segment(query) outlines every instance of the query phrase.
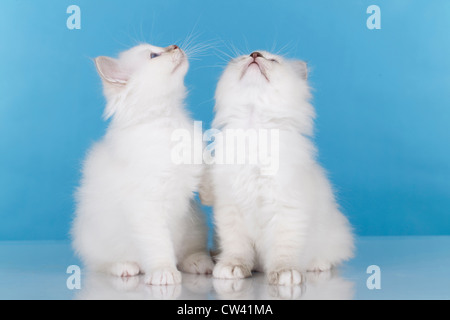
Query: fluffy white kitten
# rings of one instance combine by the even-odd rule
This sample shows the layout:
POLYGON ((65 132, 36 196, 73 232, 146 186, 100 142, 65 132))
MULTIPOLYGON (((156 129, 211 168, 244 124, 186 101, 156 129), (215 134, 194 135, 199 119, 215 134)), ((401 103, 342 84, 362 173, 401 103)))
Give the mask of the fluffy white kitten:
POLYGON ((188 69, 188 61, 184 52, 176 46, 161 48, 145 44, 131 49, 121 54, 119 59, 100 57, 96 59, 96 65, 103 82, 107 103, 105 118, 113 118, 104 138, 91 149, 84 164, 82 181, 77 193, 77 209, 72 231, 74 247, 88 269, 105 272, 118 276, 134 276, 145 272, 145 283, 155 285, 166 285, 178 283, 182 280, 179 270, 190 273, 212 273, 213 264, 206 249, 207 241, 206 224, 194 198, 202 171, 201 166, 175 165, 171 159, 172 142, 170 137, 175 129, 192 130, 192 121, 185 111, 184 104, 186 93, 184 78, 188 69))
POLYGON ((340 212, 325 172, 316 161, 316 151, 311 139, 315 112, 309 101, 311 96, 307 81, 307 65, 301 61, 290 61, 266 52, 256 52, 251 55, 240 57, 230 62, 219 82, 216 94, 215 119, 212 127, 223 130, 235 129, 277 129, 280 134, 279 154, 270 157, 279 156, 280 166, 278 171, 270 176, 262 174, 261 165, 214 165, 210 168, 206 184, 201 191, 203 201, 213 206, 220 252, 214 274, 215 278, 234 279, 249 277, 252 270, 267 272, 269 283, 280 285, 294 285, 302 282, 302 272, 327 270, 352 256, 353 248, 353 238, 348 221, 340 212))

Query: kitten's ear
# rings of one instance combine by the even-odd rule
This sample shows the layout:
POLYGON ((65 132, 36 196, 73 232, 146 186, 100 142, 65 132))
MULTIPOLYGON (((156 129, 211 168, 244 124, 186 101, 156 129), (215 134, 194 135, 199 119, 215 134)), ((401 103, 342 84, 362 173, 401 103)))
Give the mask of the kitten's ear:
POLYGON ((111 58, 102 56, 95 59, 96 67, 99 74, 103 80, 111 84, 118 85, 126 85, 129 79, 129 75, 120 67, 118 60, 111 58))
POLYGON ((295 71, 302 79, 307 80, 308 78, 308 66, 306 62, 304 61, 298 60, 294 60, 296 61, 292 61, 291 64, 293 67, 295 71))

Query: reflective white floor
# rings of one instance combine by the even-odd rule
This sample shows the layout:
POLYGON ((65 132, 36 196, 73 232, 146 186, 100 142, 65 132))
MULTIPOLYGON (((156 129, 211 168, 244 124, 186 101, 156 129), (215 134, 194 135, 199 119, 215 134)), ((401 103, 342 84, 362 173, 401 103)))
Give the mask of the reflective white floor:
POLYGON ((357 255, 353 260, 331 273, 307 274, 305 284, 297 287, 280 287, 268 285, 263 274, 255 274, 252 278, 238 281, 217 280, 207 276, 184 275, 183 284, 179 286, 155 287, 144 285, 141 277, 120 279, 100 274, 81 274, 81 290, 69 290, 66 283, 69 276, 66 272, 68 266, 80 264, 72 253, 68 242, 0 242, 0 299, 162 299, 199 299, 203 300, 226 299, 389 299, 450 299, 450 237, 362 237, 357 240, 357 255), (367 268, 372 265, 379 265, 381 290, 369 290, 366 283, 371 274, 367 274, 367 268))

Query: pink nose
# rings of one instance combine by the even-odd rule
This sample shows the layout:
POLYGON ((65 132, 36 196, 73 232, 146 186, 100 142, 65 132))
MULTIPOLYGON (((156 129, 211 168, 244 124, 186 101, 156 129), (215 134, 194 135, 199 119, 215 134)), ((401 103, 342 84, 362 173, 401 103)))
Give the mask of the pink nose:
POLYGON ((176 45, 171 45, 165 48, 166 53, 167 52, 171 52, 174 51, 178 49, 181 49, 176 45))
POLYGON ((263 57, 263 55, 259 52, 253 52, 250 56, 255 60, 259 57, 263 57))

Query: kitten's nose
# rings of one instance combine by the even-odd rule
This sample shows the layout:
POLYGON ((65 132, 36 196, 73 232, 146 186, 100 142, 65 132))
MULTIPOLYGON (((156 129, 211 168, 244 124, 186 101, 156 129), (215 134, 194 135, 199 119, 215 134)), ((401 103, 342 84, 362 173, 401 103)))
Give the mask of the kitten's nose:
POLYGON ((254 59, 256 60, 258 57, 263 57, 263 55, 259 52, 253 52, 250 56, 254 59))
POLYGON ((176 45, 172 45, 166 48, 167 52, 175 51, 176 50, 180 48, 176 45))

